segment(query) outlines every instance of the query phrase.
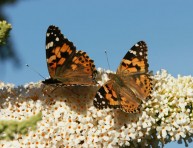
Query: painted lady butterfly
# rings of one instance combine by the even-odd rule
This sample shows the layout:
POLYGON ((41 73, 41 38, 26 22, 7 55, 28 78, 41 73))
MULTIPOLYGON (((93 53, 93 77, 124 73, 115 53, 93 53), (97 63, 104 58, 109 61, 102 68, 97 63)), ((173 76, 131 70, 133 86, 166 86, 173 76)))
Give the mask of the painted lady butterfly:
POLYGON ((66 86, 81 85, 86 86, 95 85, 96 83, 95 79, 96 75, 96 69, 94 63, 85 52, 77 50, 73 43, 66 38, 65 38, 61 32, 58 27, 51 25, 50 27, 49 25, 46 35, 46 54, 48 70, 51 78, 45 80, 43 83, 46 84, 54 86, 66 86))
POLYGON ((116 74, 109 74, 109 76, 110 80, 105 83, 98 91, 96 94, 94 101, 94 106, 99 109, 108 108, 106 107, 118 109, 116 108, 118 108, 125 112, 130 113, 135 113, 139 112, 141 103, 142 100, 146 100, 150 98, 150 94, 152 89, 152 81, 148 72, 147 50, 147 47, 145 42, 144 41, 140 41, 132 47, 130 51, 125 55, 118 68, 116 74))

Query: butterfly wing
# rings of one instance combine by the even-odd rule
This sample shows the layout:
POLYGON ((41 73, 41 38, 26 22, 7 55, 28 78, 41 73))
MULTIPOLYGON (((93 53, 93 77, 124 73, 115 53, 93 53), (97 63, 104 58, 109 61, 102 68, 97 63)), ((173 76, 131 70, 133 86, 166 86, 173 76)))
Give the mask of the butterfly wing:
POLYGON ((141 100, 147 100, 151 98, 151 95, 150 95, 152 91, 152 79, 151 79, 149 74, 147 73, 143 74, 137 74, 130 77, 129 79, 125 80, 126 84, 128 84, 129 85, 131 90, 135 93, 136 97, 140 99, 141 100))
POLYGON ((141 42, 136 43, 127 53, 122 60, 117 70, 117 74, 123 75, 122 74, 124 73, 130 75, 138 73, 146 73, 148 72, 148 68, 147 53, 147 47, 145 42, 143 41, 139 41, 141 42))
POLYGON ((120 108, 120 104, 119 95, 118 97, 117 92, 114 86, 114 81, 112 80, 110 80, 106 82, 97 92, 94 99, 93 103, 96 108, 100 109, 109 108, 107 107, 112 108, 120 108))
POLYGON ((96 84, 95 78, 97 72, 95 66, 93 62, 93 60, 91 60, 85 52, 81 51, 77 51, 74 55, 70 63, 65 66, 61 66, 56 70, 56 74, 55 78, 60 81, 69 85, 92 85, 96 84))
POLYGON ((69 40, 65 38, 61 32, 58 27, 51 25, 50 27, 49 25, 46 35, 46 54, 48 70, 51 77, 52 78, 54 79, 57 75, 56 71, 58 71, 58 68, 66 65, 67 63, 70 59, 75 53, 76 52, 76 48, 73 44, 73 43, 69 41, 69 40))
POLYGON ((95 78, 96 70, 93 60, 90 59, 86 53, 81 51, 77 51, 75 45, 66 38, 65 38, 57 26, 50 25, 47 31, 46 38, 46 54, 48 70, 51 78, 43 82, 50 83, 62 83, 68 85, 86 85, 95 84, 95 81, 92 80, 95 78))
MULTIPOLYGON (((117 70, 117 75, 119 75, 127 88, 128 89, 132 90, 132 92, 136 95, 131 99, 135 100, 139 100, 137 99, 144 100, 150 98, 150 94, 152 89, 152 80, 148 72, 148 68, 147 51, 147 47, 145 42, 144 41, 140 41, 132 47, 124 57, 120 65, 117 70)), ((127 100, 127 98, 124 99, 127 100)))
MULTIPOLYGON (((99 109, 109 108, 120 109, 128 113, 134 113, 139 112, 140 99, 134 99, 132 98, 136 96, 135 95, 132 90, 128 89, 124 87, 121 87, 121 85, 112 79, 106 83, 98 90, 94 100, 94 106, 99 109)), ((117 77, 116 75, 115 77, 117 77)))
POLYGON ((121 100, 120 103, 120 109, 125 112, 128 113, 138 113, 140 110, 141 100, 137 97, 136 96, 135 92, 131 89, 129 88, 124 87, 120 88, 120 92, 119 90, 121 100))

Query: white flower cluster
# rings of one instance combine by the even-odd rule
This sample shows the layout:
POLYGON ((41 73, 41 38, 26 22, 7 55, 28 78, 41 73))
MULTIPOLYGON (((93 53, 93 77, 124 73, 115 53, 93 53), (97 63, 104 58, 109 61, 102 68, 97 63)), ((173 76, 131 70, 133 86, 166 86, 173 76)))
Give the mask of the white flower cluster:
MULTIPOLYGON (((0 120, 22 120, 27 118, 40 112, 42 112, 42 120, 38 123, 36 131, 31 131, 26 135, 15 134, 15 139, 11 141, 0 140, 0 147, 84 147, 117 147, 122 146, 153 145, 152 142, 156 143, 156 139, 163 142, 169 137, 171 142, 173 140, 178 140, 182 137, 184 138, 193 132, 192 111, 193 89, 193 78, 189 76, 175 78, 170 75, 164 70, 153 76, 154 84, 154 89, 152 93, 152 99, 143 103, 141 112, 137 114, 129 114, 125 113, 120 110, 107 109, 101 110, 96 109, 93 105, 93 99, 99 87, 80 87, 76 86, 72 87, 57 88, 56 90, 47 86, 43 86, 41 82, 28 84, 26 86, 14 88, 12 85, 0 83, 0 120), (156 135, 151 142, 151 137, 156 135)), ((108 80, 107 75, 102 73, 102 78, 99 84, 102 84, 108 80)))
POLYGON ((161 71, 157 73, 154 77, 154 90, 152 93, 152 97, 153 99, 148 102, 144 104, 144 107, 148 107, 148 109, 146 109, 146 113, 154 118, 157 124, 156 123, 154 127, 156 130, 157 134, 157 138, 161 140, 164 143, 172 141, 177 141, 183 138, 185 140, 190 140, 185 138, 187 138, 193 134, 193 99, 193 77, 189 76, 183 76, 183 77, 179 75, 175 78, 169 74, 168 74, 166 70, 161 70, 161 71))

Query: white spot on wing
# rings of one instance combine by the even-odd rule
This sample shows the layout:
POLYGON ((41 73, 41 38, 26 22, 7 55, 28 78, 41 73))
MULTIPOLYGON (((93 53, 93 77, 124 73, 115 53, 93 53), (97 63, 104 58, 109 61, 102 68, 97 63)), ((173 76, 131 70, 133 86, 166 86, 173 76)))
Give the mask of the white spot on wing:
POLYGON ((134 54, 135 55, 136 55, 136 51, 130 50, 130 53, 134 54))
POLYGON ((50 33, 47 33, 47 37, 51 36, 50 35, 50 33))
POLYGON ((137 47, 140 45, 136 44, 134 45, 137 47))
POLYGON ((103 97, 100 92, 97 92, 97 94, 98 94, 100 98, 104 98, 103 97))
POLYGON ((52 48, 54 43, 52 42, 51 42, 46 45, 46 49, 49 49, 51 46, 52 48))
POLYGON ((49 47, 53 47, 53 44, 55 43, 51 42, 50 43, 49 47))
POLYGON ((59 41, 59 38, 57 36, 55 40, 58 41, 59 41))

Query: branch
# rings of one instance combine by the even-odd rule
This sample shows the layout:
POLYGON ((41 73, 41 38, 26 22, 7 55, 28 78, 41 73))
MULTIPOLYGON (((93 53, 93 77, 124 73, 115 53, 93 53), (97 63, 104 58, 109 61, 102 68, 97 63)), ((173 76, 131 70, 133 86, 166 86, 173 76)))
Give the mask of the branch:
MULTIPOLYGON (((119 110, 108 109, 102 110, 97 110, 93 105, 93 99, 99 87, 98 86, 88 87, 80 87, 76 86, 72 87, 54 88, 49 86, 45 86, 40 82, 27 84, 23 86, 15 87, 11 84, 0 83, 0 106, 1 120, 8 120, 12 119, 21 120, 29 116, 42 112, 42 120, 38 123, 36 131, 31 131, 26 135, 15 134, 15 138, 10 142, 5 141, 0 141, 0 146, 2 145, 9 147, 17 145, 21 147, 23 146, 52 147, 66 146, 99 147, 115 146, 128 147, 157 147, 162 143, 162 147, 166 144, 172 141, 184 141, 186 146, 191 141, 193 130, 193 115, 192 111, 193 89, 193 77, 189 76, 179 76, 175 78, 169 74, 164 70, 162 70, 153 76, 154 88, 152 95, 152 99, 143 103, 141 112, 137 114, 127 114, 119 110)), ((98 84, 102 84, 107 81, 108 77, 105 71, 100 70, 101 74, 101 80, 98 84)))

